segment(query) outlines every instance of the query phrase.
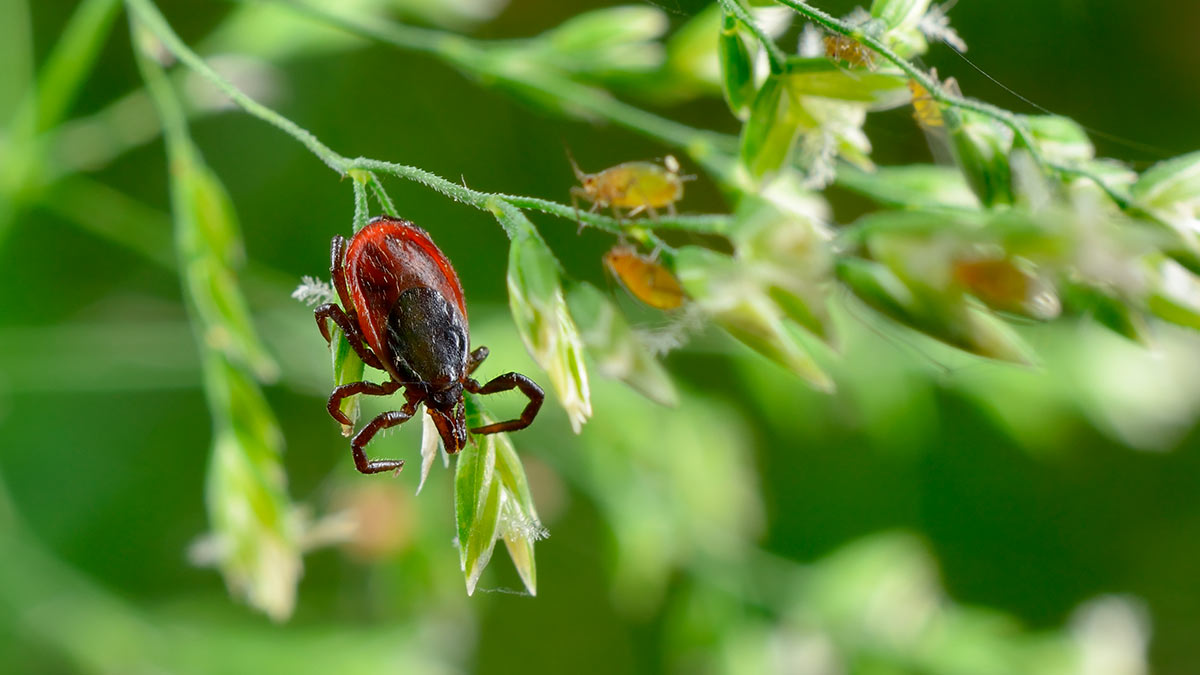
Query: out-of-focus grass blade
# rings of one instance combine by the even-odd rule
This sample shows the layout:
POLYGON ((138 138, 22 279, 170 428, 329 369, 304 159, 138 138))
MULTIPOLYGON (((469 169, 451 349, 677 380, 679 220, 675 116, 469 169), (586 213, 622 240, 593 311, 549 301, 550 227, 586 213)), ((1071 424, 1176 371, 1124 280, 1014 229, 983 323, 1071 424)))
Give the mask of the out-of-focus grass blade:
POLYGON ((21 102, 28 95, 33 79, 33 48, 32 39, 33 33, 30 20, 29 5, 26 0, 10 0, 0 4, 0 63, 6 64, 6 75, 0 78, 0 125, 8 125, 21 102))

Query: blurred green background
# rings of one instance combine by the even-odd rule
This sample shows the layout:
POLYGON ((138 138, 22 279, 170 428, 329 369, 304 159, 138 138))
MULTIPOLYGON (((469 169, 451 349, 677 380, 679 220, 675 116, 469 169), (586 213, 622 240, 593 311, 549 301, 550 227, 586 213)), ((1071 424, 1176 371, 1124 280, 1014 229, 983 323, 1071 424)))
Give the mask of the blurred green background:
MULTIPOLYGON (((237 205, 250 263, 241 278, 260 328, 283 368, 268 396, 286 436, 290 492, 321 514, 347 509, 368 523, 353 540, 306 555, 296 615, 280 626, 229 599, 217 573, 189 563, 188 546, 206 529, 202 488, 212 429, 171 254, 164 148, 156 139, 4 206, 16 216, 0 234, 0 645, 3 672, 685 672, 902 673, 1138 672, 1144 636, 1150 672, 1187 673, 1200 670, 1200 435, 1200 340, 1161 326, 1159 351, 1151 352, 1076 320, 1022 330, 1047 361, 1037 372, 957 356, 920 337, 890 330, 865 309, 836 299, 845 345, 835 396, 818 395, 777 367, 714 332, 703 332, 665 360, 682 393, 678 409, 663 409, 609 380, 595 383, 593 420, 575 437, 556 404, 513 440, 525 461, 549 539, 538 544, 539 596, 522 597, 510 562, 498 553, 476 595, 465 597, 455 549, 450 472, 437 467, 419 498, 414 470, 393 478, 359 476, 323 402, 329 386, 327 352, 307 308, 287 296, 303 274, 325 274, 330 236, 350 231, 351 190, 293 140, 244 114, 229 112, 197 118, 191 133, 237 205), (124 238, 164 254, 160 264, 117 242, 124 238)), ((671 151, 614 127, 569 121, 532 110, 430 58, 353 41, 260 65, 264 98, 340 152, 412 164, 482 189, 566 201, 573 182, 565 147, 589 170, 671 151)), ((1200 147, 1199 3, 1184 0, 960 2, 950 15, 978 65, 1016 92, 1087 125, 1158 150, 1095 137, 1100 153, 1145 164, 1200 147)), ((484 377, 514 369, 540 378, 506 314, 506 238, 491 218, 408 182, 386 183, 402 214, 429 230, 457 267, 468 296, 473 342, 492 348, 484 377)), ((124 20, 119 19, 69 117, 87 117, 140 86, 124 20)), ((606 286, 633 313, 638 309, 602 272, 600 258, 613 238, 563 221, 536 221, 571 275, 606 286)), ((519 0, 466 31, 481 38, 528 37, 598 4, 519 0)), ((880 164, 929 160, 924 140, 903 108, 867 121, 880 164)), ((223 2, 159 2, 174 27, 191 45, 203 44, 238 8, 223 2)), ((1023 113, 1031 110, 941 46, 925 60, 971 95, 1023 113)), ((74 2, 31 2, 32 49, 39 65, 60 33, 74 2)), ((661 108, 665 115, 729 133, 739 128, 718 98, 661 108)), ((417 457, 418 430, 404 429, 372 446, 375 456, 417 457)), ((703 178, 689 187, 684 212, 724 212, 722 197, 703 178)), ((838 223, 872 207, 832 189, 838 223)), ((705 3, 662 0, 674 26, 684 24, 705 3)), ((846 13, 853 2, 820 2, 832 14, 846 13)), ((641 312, 642 325, 662 325, 664 317, 641 312)), ((9 62, 0 77, 19 77, 20 63, 9 62)))

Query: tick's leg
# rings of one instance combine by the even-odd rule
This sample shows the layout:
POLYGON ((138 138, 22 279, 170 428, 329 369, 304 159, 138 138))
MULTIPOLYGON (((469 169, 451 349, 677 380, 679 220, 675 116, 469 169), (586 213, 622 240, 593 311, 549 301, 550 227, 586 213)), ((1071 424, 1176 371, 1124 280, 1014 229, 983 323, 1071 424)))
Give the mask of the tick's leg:
POLYGON ((322 335, 327 342, 331 342, 331 337, 326 320, 332 320, 344 333, 350 345, 365 364, 373 368, 381 370, 386 370, 375 354, 365 346, 359 328, 337 305, 330 303, 315 308, 314 315, 322 335))
POLYGON ((635 217, 646 209, 648 207, 644 204, 640 204, 629 211, 627 215, 631 218, 635 217))
POLYGON ((509 373, 496 377, 485 385, 480 385, 476 380, 468 379, 465 388, 469 391, 476 394, 485 395, 514 389, 518 389, 529 398, 529 402, 518 419, 495 423, 470 430, 476 434, 487 434, 520 430, 530 425, 536 416, 544 400, 544 392, 538 385, 526 376, 516 373, 509 373))
MULTIPOLYGON (((399 382, 391 381, 381 384, 366 381, 343 384, 335 388, 328 399, 327 410, 334 419, 347 427, 351 427, 353 423, 340 409, 341 401, 349 396, 360 394, 383 396, 392 394, 402 386, 399 382)), ((348 430, 345 435, 350 435, 348 430)))
POLYGON ((652 221, 657 221, 659 217, 657 210, 651 206, 647 206, 646 208, 649 215, 652 221))
POLYGON ((370 474, 394 470, 398 471, 404 466, 404 461, 387 459, 369 460, 366 455, 364 448, 379 431, 402 424, 413 416, 418 400, 414 400, 406 404, 402 410, 386 412, 379 415, 364 427, 354 438, 351 443, 353 456, 356 468, 360 473, 370 474))
POLYGON ((342 305, 347 308, 352 307, 347 289, 344 271, 344 255, 346 243, 344 238, 340 235, 335 235, 331 241, 331 265, 330 270, 331 280, 337 292, 342 305))
POLYGON ((674 202, 668 202, 666 205, 666 209, 669 216, 673 217, 677 215, 677 212, 675 207, 674 202))
POLYGON ((477 368, 488 356, 490 352, 486 346, 482 346, 471 352, 468 357, 467 366, 467 374, 469 375, 473 373, 477 368))

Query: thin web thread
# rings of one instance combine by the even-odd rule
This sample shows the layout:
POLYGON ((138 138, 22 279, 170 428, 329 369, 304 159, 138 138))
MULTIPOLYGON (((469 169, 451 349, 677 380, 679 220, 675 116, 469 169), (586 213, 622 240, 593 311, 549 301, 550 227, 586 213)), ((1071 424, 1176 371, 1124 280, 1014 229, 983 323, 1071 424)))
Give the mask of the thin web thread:
MULTIPOLYGON (((1050 115, 1059 115, 1059 114, 1039 104, 1014 90, 993 76, 976 64, 962 52, 943 38, 943 43, 961 59, 991 82, 1019 100, 1041 112, 1050 115)), ((1160 159, 1174 156, 1171 152, 1163 148, 1149 144, 1129 139, 1076 122, 1082 129, 1096 136, 1127 147, 1156 155, 1160 159)))

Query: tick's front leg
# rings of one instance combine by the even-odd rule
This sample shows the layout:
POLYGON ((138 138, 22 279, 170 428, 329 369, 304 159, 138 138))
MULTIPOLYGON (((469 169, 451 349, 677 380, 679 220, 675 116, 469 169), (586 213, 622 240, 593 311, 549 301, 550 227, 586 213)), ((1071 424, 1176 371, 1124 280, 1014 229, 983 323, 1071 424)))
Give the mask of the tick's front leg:
POLYGON ((476 381, 468 378, 465 389, 473 393, 484 395, 515 389, 519 389, 530 400, 518 419, 495 423, 470 430, 476 434, 487 434, 519 430, 528 427, 536 416, 544 400, 544 391, 529 378, 519 373, 508 373, 497 377, 483 386, 476 381))
POLYGON ((356 322, 351 320, 339 306, 335 304, 330 303, 317 307, 314 311, 315 318, 322 335, 328 343, 332 343, 332 337, 329 331, 327 321, 333 321, 342 331, 350 345, 362 361, 368 366, 381 370, 386 370, 378 358, 365 344, 356 322))

